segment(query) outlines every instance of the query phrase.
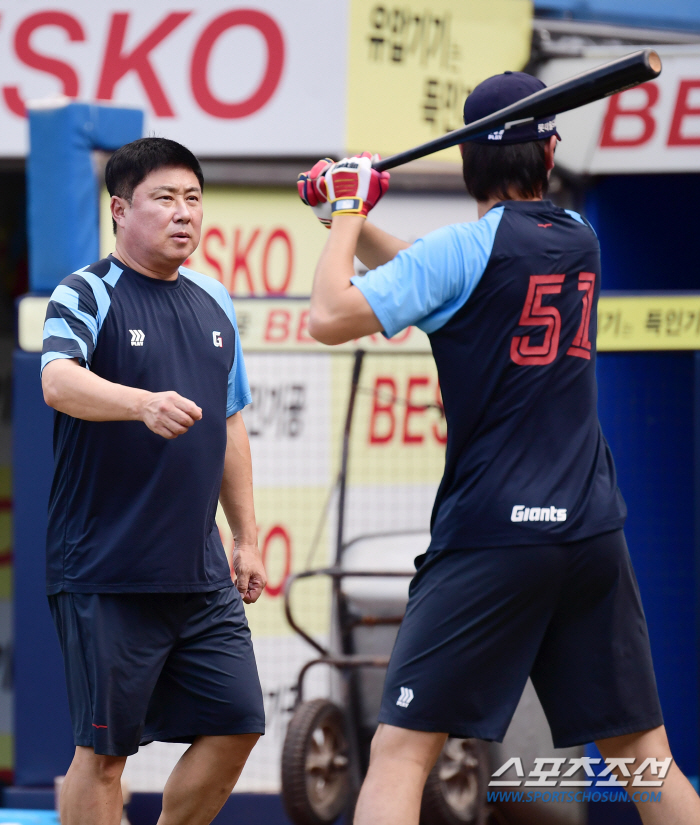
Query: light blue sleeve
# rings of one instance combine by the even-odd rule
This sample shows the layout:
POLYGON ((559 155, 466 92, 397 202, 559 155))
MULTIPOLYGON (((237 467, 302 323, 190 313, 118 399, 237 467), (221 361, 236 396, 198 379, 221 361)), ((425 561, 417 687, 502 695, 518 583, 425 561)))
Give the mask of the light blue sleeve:
MULTIPOLYGON (((234 363, 229 373, 228 380, 227 403, 227 418, 241 410, 252 401, 242 349, 234 313, 233 323, 236 333, 236 339, 234 363)), ((231 302, 231 309, 233 312, 233 306, 231 302)))
POLYGON ((495 207, 478 221, 444 227, 418 240, 410 247, 400 252, 393 260, 362 276, 355 276, 350 280, 361 291, 382 325, 385 334, 389 339, 408 326, 414 325, 429 334, 443 327, 466 302, 478 284, 487 266, 492 250, 497 229, 504 211, 503 207, 495 207))
POLYGON ((594 228, 590 222, 582 217, 580 214, 572 210, 566 209, 564 211, 571 217, 579 223, 589 228, 597 238, 597 234, 594 228))
POLYGON ((113 264, 109 274, 101 278, 84 268, 73 273, 62 281, 53 291, 48 305, 43 332, 43 342, 41 370, 50 362, 57 359, 76 359, 80 365, 89 369, 98 337, 111 303, 111 298, 104 281, 114 288, 122 271, 113 264), (112 278, 112 270, 117 270, 112 278))
POLYGON ((227 399, 227 418, 235 414, 252 402, 252 398, 249 386, 235 313, 231 297, 223 284, 210 277, 180 266, 180 274, 199 286, 207 292, 216 301, 226 314, 233 327, 235 335, 235 351, 233 364, 228 376, 227 399))

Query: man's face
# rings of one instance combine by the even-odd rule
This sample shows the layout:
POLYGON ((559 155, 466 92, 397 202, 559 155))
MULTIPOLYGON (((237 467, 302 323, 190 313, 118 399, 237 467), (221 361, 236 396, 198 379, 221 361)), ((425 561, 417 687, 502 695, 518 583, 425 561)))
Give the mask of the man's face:
POLYGON ((196 176, 190 169, 183 167, 165 167, 150 173, 135 189, 130 203, 124 199, 113 196, 112 201, 112 213, 118 228, 118 242, 131 258, 155 270, 177 267, 190 256, 197 247, 200 239, 202 218, 202 192, 196 176))

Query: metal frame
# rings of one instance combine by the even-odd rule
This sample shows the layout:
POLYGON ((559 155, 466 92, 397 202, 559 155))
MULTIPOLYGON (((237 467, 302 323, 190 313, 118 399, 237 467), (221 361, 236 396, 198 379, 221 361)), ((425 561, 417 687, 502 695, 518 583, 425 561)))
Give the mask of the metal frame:
MULTIPOLYGON (((415 574, 411 571, 402 572, 394 571, 344 571, 337 567, 332 567, 306 571, 290 576, 285 584, 284 595, 285 615, 292 629, 321 654, 318 658, 309 661, 301 669, 297 682, 296 690, 295 709, 303 700, 303 681, 309 669, 316 665, 325 664, 341 670, 360 667, 386 667, 389 662, 389 656, 366 657, 349 653, 333 654, 305 631, 294 618, 291 607, 291 591, 295 582, 307 578, 323 575, 332 577, 334 589, 340 592, 339 584, 342 579, 348 577, 371 578, 381 577, 402 578, 411 577, 415 574)), ((387 617, 376 617, 370 616, 346 621, 346 627, 350 629, 357 626, 397 625, 401 623, 404 615, 387 617)))

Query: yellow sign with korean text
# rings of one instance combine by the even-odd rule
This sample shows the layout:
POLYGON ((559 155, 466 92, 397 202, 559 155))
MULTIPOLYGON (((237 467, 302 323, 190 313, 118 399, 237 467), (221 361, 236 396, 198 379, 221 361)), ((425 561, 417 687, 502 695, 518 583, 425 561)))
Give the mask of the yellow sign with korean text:
MULTIPOLYGON (((649 351, 700 350, 700 295, 679 294, 675 296, 667 295, 601 295, 598 306, 597 351, 649 351)), ((246 352, 306 352, 347 353, 359 348, 372 352, 430 353, 428 337, 414 326, 388 340, 379 334, 333 347, 324 347, 308 335, 309 300, 267 300, 262 302, 239 299, 234 300, 242 342, 246 352)), ((42 348, 42 329, 49 298, 40 296, 27 296, 19 302, 18 319, 19 346, 25 351, 40 352, 42 348)))
MULTIPOLYGON (((532 3, 528 0, 442 0, 427 4, 414 0, 392 3, 379 3, 374 0, 352 0, 347 103, 347 146, 351 152, 370 151, 388 155, 410 148, 463 125, 462 110, 465 98, 476 85, 487 77, 508 70, 522 70, 530 57, 532 3)), ((459 160, 458 148, 437 153, 434 158, 455 162, 459 160)))
POLYGON ((700 295, 667 295, 651 295, 601 296, 598 307, 598 321, 597 350, 605 351, 700 350, 700 295))

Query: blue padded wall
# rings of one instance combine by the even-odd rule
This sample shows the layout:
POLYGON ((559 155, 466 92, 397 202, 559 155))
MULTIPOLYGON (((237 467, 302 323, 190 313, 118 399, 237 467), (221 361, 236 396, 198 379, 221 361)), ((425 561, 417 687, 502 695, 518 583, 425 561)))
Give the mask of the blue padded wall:
POLYGON ((603 353, 598 355, 599 411, 602 426, 615 458, 619 484, 629 509, 626 533, 647 616, 658 685, 672 749, 680 768, 689 775, 698 776, 698 641, 697 637, 698 571, 696 567, 695 407, 696 377, 696 354, 690 353, 603 353))
POLYGON ((98 196, 99 190, 92 162, 92 150, 113 150, 142 136, 143 114, 140 110, 72 102, 52 108, 29 109, 30 152, 27 159, 29 270, 30 292, 50 292, 68 274, 96 260, 99 256, 98 196))
POLYGON ((53 474, 52 438, 54 412, 44 403, 39 375, 41 355, 16 350, 13 359, 13 465, 14 529, 14 623, 15 649, 14 672, 15 691, 14 706, 15 784, 24 786, 53 784, 54 776, 65 774, 72 758, 73 747, 63 666, 58 640, 47 602, 45 582, 45 551, 48 499, 53 474))

